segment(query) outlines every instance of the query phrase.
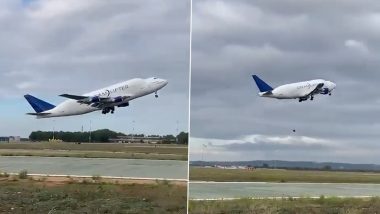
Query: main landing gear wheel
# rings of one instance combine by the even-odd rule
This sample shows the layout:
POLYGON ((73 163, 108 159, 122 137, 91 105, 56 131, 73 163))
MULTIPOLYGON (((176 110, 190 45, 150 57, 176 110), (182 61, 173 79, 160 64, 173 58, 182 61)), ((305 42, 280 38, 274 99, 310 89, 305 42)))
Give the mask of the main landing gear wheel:
POLYGON ((109 107, 102 109, 102 114, 106 114, 109 113, 113 114, 115 110, 115 107, 109 107))

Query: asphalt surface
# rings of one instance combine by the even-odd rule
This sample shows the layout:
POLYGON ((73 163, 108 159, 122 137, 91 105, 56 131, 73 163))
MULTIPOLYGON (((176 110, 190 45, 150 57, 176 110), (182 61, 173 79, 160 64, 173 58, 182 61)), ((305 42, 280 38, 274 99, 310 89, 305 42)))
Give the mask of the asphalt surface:
POLYGON ((102 176, 128 177, 133 178, 170 179, 187 179, 187 161, 157 160, 129 159, 118 159, 96 158, 81 158, 59 157, 4 157, 0 157, 0 171, 4 171, 8 173, 17 173, 25 168, 30 174, 66 175, 91 176, 95 175, 102 176))

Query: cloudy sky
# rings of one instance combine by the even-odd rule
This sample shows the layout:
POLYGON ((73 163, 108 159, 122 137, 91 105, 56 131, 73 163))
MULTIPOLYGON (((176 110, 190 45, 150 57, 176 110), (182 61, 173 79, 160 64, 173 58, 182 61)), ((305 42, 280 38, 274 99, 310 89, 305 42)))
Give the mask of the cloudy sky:
POLYGON ((288 0, 281 1, 265 0, 233 0, 193 0, 192 78, 191 123, 191 160, 201 160, 203 151, 204 160, 245 160, 268 159, 326 161, 339 161, 357 163, 380 163, 380 95, 379 91, 380 73, 380 4, 376 1, 362 1, 350 0, 332 1, 328 0, 316 1, 288 0), (252 79, 251 74, 257 74, 272 86, 320 78, 337 82, 337 87, 332 96, 316 96, 315 100, 300 103, 296 100, 279 100, 257 97, 258 90, 252 79))
POLYGON ((0 136, 19 135, 27 137, 32 130, 52 130, 54 125, 56 130, 80 130, 82 125, 87 131, 91 120, 93 129, 107 128, 128 133, 134 128, 136 133, 157 134, 176 134, 177 124, 179 131, 187 130, 188 118, 188 86, 190 15, 190 1, 166 0, 114 0, 110 1, 96 0, 57 0, 53 1, 43 0, 2 0, 0 6, 0 136), (34 111, 23 98, 24 94, 29 93, 54 104, 65 100, 57 95, 64 93, 81 94, 136 77, 147 78, 154 76, 166 79, 170 82, 160 93, 160 97, 156 100, 153 94, 133 101, 129 107, 122 109, 117 109, 114 115, 102 115, 100 111, 81 116, 38 120, 24 113, 34 111))

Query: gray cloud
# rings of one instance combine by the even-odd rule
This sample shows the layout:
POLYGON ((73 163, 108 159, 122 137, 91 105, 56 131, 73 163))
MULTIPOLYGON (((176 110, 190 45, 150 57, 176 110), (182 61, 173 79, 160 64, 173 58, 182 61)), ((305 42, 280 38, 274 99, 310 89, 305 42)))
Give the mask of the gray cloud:
POLYGON ((378 146, 374 144, 367 146, 358 145, 352 142, 342 142, 335 140, 331 140, 301 136, 280 136, 258 135, 248 135, 233 139, 191 138, 190 150, 192 160, 221 161, 221 160, 228 161, 244 160, 242 161, 268 159, 293 160, 302 161, 306 160, 311 161, 337 161, 362 163, 366 163, 377 160, 377 154, 378 146), (362 158, 365 154, 365 159, 362 158))
MULTIPOLYGON (((380 114, 380 98, 377 87, 380 76, 379 68, 380 46, 380 5, 373 1, 358 2, 354 1, 320 1, 316 2, 291 0, 283 1, 225 1, 210 0, 206 1, 194 1, 193 24, 191 126, 191 136, 197 138, 236 139, 246 135, 289 136, 293 135, 292 130, 296 128, 298 136, 329 140, 341 145, 334 149, 329 148, 334 155, 324 157, 333 160, 380 162, 380 158, 369 156, 370 150, 360 151, 356 150, 360 157, 355 154, 355 149, 362 148, 380 149, 375 143, 379 137, 380 120, 375 116, 380 114), (331 80, 337 83, 337 88, 332 97, 324 96, 317 96, 314 102, 299 103, 295 100, 274 100, 257 97, 257 87, 251 78, 251 74, 257 74, 272 86, 319 78, 331 80), (344 154, 354 154, 351 159, 344 154), (341 152, 344 145, 348 150, 341 152)), ((282 158, 289 159, 300 156, 295 152, 275 153, 266 157, 270 159, 282 158)), ((282 148, 280 146, 264 144, 270 149, 282 148)), ((312 158, 309 154, 301 156, 306 160, 312 158)), ((254 149, 259 145, 243 144, 254 149)), ((231 159, 239 159, 239 154, 235 154, 231 159)), ((324 152, 317 150, 315 156, 324 152)))
POLYGON ((254 142, 234 143, 223 145, 221 145, 222 148, 229 151, 233 151, 242 152, 255 150, 264 151, 272 151, 276 150, 281 151, 295 151, 312 150, 320 152, 324 150, 327 150, 330 146, 319 143, 311 143, 313 144, 306 143, 301 139, 295 139, 290 143, 282 143, 278 141, 276 141, 265 139, 259 139, 254 142))

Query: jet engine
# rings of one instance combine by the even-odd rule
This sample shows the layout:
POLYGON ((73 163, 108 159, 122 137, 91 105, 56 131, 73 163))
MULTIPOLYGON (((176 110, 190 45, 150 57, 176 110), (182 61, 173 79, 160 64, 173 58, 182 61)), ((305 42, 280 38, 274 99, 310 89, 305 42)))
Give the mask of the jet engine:
POLYGON ((116 96, 113 100, 113 102, 118 103, 123 101, 123 97, 119 96, 117 98, 116 96))
POLYGON ((125 107, 129 106, 129 102, 125 102, 127 103, 123 103, 117 106, 118 107, 125 107))
POLYGON ((328 94, 329 94, 329 89, 327 88, 323 88, 321 92, 321 94, 325 95, 328 94))
POLYGON ((95 97, 90 97, 90 102, 92 103, 96 103, 100 102, 100 100, 99 96, 93 96, 95 97))

